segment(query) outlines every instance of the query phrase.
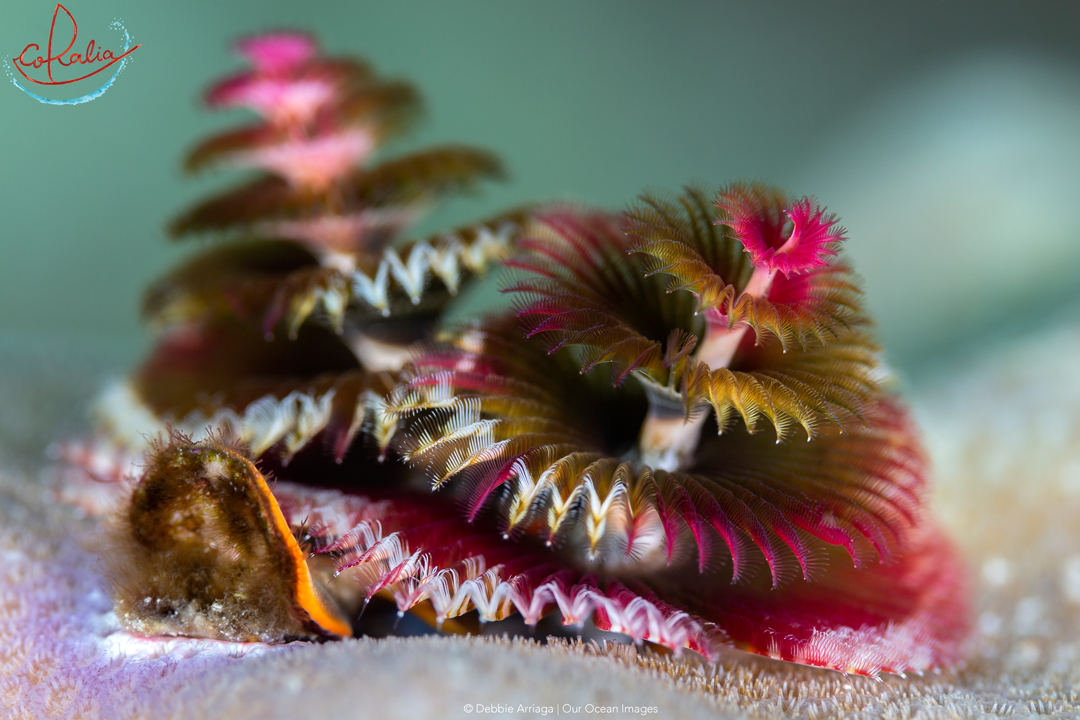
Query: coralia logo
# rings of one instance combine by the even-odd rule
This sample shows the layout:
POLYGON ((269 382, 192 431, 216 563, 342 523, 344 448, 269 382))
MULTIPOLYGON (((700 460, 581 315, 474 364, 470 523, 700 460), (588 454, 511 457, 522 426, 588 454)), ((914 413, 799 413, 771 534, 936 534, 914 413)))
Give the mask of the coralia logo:
POLYGON ((75 105, 91 101, 101 96, 113 84, 126 63, 128 57, 142 45, 131 46, 130 35, 119 21, 114 21, 110 26, 122 32, 124 40, 123 50, 118 54, 109 49, 99 47, 94 39, 90 39, 83 51, 81 47, 73 51, 78 39, 78 26, 72 13, 61 4, 57 4, 53 14, 44 55, 40 45, 36 43, 27 44, 19 55, 12 59, 13 66, 26 82, 42 86, 65 86, 88 79, 112 67, 117 66, 110 78, 102 85, 91 92, 75 98, 60 100, 47 98, 33 92, 17 77, 8 72, 13 84, 28 95, 43 103, 53 105, 75 105), (62 12, 71 23, 70 39, 62 51, 53 53, 63 42, 63 31, 58 35, 57 20, 61 17, 61 25, 65 25, 62 12))

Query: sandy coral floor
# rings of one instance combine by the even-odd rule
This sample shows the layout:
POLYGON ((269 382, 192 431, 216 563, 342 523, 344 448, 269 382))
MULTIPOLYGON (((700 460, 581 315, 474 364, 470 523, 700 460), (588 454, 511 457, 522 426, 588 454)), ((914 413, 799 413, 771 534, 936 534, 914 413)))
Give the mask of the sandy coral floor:
POLYGON ((47 441, 77 430, 78 409, 123 354, 101 350, 75 358, 46 343, 0 342, 0 717, 221 718, 545 716, 588 717, 862 717, 917 718, 1046 715, 1080 718, 1080 374, 1074 369, 1080 356, 1080 322, 1074 321, 1009 344, 985 348, 920 380, 910 393, 937 465, 937 508, 970 560, 977 605, 977 632, 966 667, 935 676, 868 680, 731 653, 717 667, 658 655, 629 646, 476 638, 424 637, 276 647, 231 645, 190 640, 146 643, 119 631, 87 544, 94 526, 75 509, 55 502, 56 471, 42 458, 47 441), (594 711, 613 706, 621 710, 613 714, 594 711))

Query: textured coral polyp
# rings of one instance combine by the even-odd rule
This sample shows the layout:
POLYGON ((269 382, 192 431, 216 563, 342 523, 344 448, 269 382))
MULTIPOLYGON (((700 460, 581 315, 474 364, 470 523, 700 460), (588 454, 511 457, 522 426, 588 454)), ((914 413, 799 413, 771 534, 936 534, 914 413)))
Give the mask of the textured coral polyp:
MULTIPOLYGON (((963 567, 927 509, 928 468, 911 418, 890 392, 856 278, 837 253, 845 231, 815 203, 758 183, 640 198, 620 214, 562 205, 519 209, 464 227, 409 241, 406 230, 441 198, 502 174, 497 158, 481 150, 452 145, 384 160, 383 141, 407 128, 419 104, 414 90, 353 60, 324 57, 309 35, 277 33, 241 41, 238 49, 253 67, 211 88, 211 107, 246 106, 262 116, 260 123, 204 141, 187 160, 193 171, 216 165, 258 169, 262 174, 183 213, 170 227, 177 236, 213 232, 219 242, 152 286, 144 310, 159 334, 156 350, 129 382, 110 391, 101 405, 110 457, 126 463, 146 453, 147 472, 126 486, 122 519, 109 521, 117 557, 142 559, 114 566, 112 586, 127 626, 145 632, 275 640, 342 635, 370 599, 381 596, 442 626, 469 612, 488 622, 518 613, 530 625, 548 614, 711 658, 728 645, 771 657, 865 675, 942 667, 958 662, 969 620, 963 567), (514 311, 439 328, 460 289, 495 264, 502 264, 514 311), (156 432, 172 440, 148 449, 141 438, 156 432)), ((100 458, 82 452, 80 459, 100 470, 100 458)))

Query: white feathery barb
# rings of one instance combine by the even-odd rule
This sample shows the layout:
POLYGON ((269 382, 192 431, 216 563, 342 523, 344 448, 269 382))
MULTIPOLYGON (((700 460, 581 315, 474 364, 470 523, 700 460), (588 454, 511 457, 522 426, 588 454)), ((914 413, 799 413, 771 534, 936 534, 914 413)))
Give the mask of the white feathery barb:
POLYGON ((584 486, 580 483, 575 483, 564 497, 553 484, 549 499, 547 510, 547 524, 549 531, 549 536, 553 538, 560 534, 563 524, 571 514, 571 510, 576 506, 578 499, 584 491, 584 486))
POLYGON ((414 305, 419 304, 420 299, 423 292, 429 266, 428 255, 431 249, 426 243, 419 243, 413 247, 408 256, 407 265, 401 258, 395 249, 390 248, 385 251, 382 262, 388 265, 391 275, 405 291, 414 305))
POLYGON ((438 408, 460 408, 466 399, 456 396, 453 383, 453 374, 449 371, 440 371, 429 376, 430 383, 421 386, 409 383, 400 386, 394 391, 388 404, 393 409, 389 411, 392 415, 400 417, 424 410, 438 408))
MULTIPOLYGON (((457 235, 444 236, 443 242, 431 247, 427 254, 430 271, 442 281, 451 295, 456 295, 460 287, 461 277, 461 262, 466 252, 466 247, 457 235)), ((484 267, 473 270, 479 272, 483 271, 484 267)))
MULTIPOLYGON (((114 446, 127 449, 144 448, 147 437, 165 436, 173 429, 199 442, 220 433, 226 441, 243 443, 256 458, 278 443, 282 443, 283 457, 287 459, 293 456, 329 425, 337 392, 333 388, 321 394, 296 390, 281 398, 267 395, 251 403, 239 412, 231 408, 222 408, 210 414, 197 410, 181 419, 159 418, 139 399, 133 387, 126 383, 117 383, 106 390, 95 406, 95 413, 104 429, 104 434, 114 446)), ((345 440, 349 443, 361 429, 370 432, 378 442, 385 442, 396 430, 396 420, 387 413, 385 400, 374 391, 367 390, 358 397, 345 440)))
MULTIPOLYGON (((360 582, 368 598, 381 590, 389 590, 402 613, 419 603, 429 599, 440 621, 476 609, 483 621, 499 620, 517 611, 528 625, 535 625, 550 609, 558 610, 564 624, 580 625, 601 611, 611 632, 620 632, 635 640, 648 640, 676 650, 690 645, 710 656, 716 653, 725 642, 715 628, 673 608, 663 607, 618 585, 604 591, 588 580, 574 585, 565 580, 566 571, 553 573, 534 587, 522 574, 508 575, 505 565, 486 567, 482 554, 470 556, 441 568, 430 553, 411 547, 401 531, 386 534, 378 516, 390 510, 385 501, 376 502, 330 490, 317 490, 280 482, 274 491, 290 523, 302 518, 337 538, 319 551, 337 553, 340 570, 351 569, 350 576, 360 582)), ((834 633, 825 633, 809 646, 811 652, 819 645, 847 641, 834 633)), ((885 658, 867 657, 864 663, 877 663, 885 658)))
POLYGON ((463 242, 457 234, 448 234, 432 242, 420 241, 408 246, 401 252, 394 248, 386 249, 373 272, 339 267, 337 272, 308 287, 305 296, 293 300, 294 314, 293 326, 299 324, 318 307, 334 326, 340 325, 343 314, 352 301, 361 301, 385 317, 391 314, 392 292, 395 285, 405 293, 413 305, 419 304, 431 277, 438 278, 451 294, 456 294, 460 286, 463 266, 474 274, 482 274, 495 262, 508 256, 512 240, 518 229, 514 223, 505 223, 495 232, 482 225, 471 243, 463 242), (342 287, 347 287, 351 297, 344 293, 342 287))
POLYGON ((486 226, 480 226, 476 237, 472 243, 464 247, 462 258, 466 265, 475 272, 482 272, 493 259, 500 259, 506 256, 512 237, 520 230, 516 224, 507 222, 502 224, 494 231, 486 226))
POLYGON ((516 483, 515 491, 509 495, 509 502, 506 512, 506 526, 505 533, 508 534, 529 516, 533 510, 542 500, 542 494, 549 486, 553 468, 550 467, 535 478, 525 458, 519 458, 513 463, 511 479, 516 483))
MULTIPOLYGON (((424 439, 409 453, 409 457, 417 457, 455 443, 471 441, 473 436, 480 435, 484 448, 493 442, 492 428, 496 420, 481 420, 480 398, 461 398, 455 402, 445 421, 439 424, 438 433, 424 433, 424 439)), ((470 442, 470 447, 474 444, 470 442)))
POLYGON ((389 305, 389 277, 390 267, 388 263, 381 261, 373 278, 356 270, 352 275, 351 286, 354 297, 358 297, 377 310, 384 316, 388 316, 390 312, 389 305))
MULTIPOLYGON (((601 497, 601 493, 597 489, 597 484, 591 476, 587 474, 583 479, 583 494, 585 498, 584 504, 586 511, 584 519, 585 532, 590 546, 590 557, 595 560, 600 542, 604 537, 608 528, 608 521, 615 512, 624 508, 627 491, 625 484, 618 480, 612 483, 605 497, 601 497)), ((620 528, 618 523, 613 523, 616 534, 625 536, 625 521, 620 528)), ((621 518, 626 513, 620 513, 621 518)))
POLYGON ((397 419, 389 413, 386 399, 375 391, 368 390, 363 393, 358 400, 356 409, 346 437, 351 440, 362 428, 369 432, 376 443, 376 447, 385 448, 389 446, 391 439, 397 431, 397 419))
POLYGON ((107 442, 119 448, 135 449, 144 447, 148 436, 158 435, 167 431, 165 424, 142 402, 131 383, 118 380, 107 385, 94 402, 91 409, 91 414, 95 423, 101 430, 100 435, 108 439, 107 442))
POLYGON ((329 324, 339 330, 349 302, 349 295, 347 283, 329 283, 320 296, 321 307, 329 320, 329 324))
POLYGON ((247 444, 253 456, 259 456, 279 441, 284 439, 287 456, 293 455, 328 424, 336 390, 332 389, 319 397, 300 391, 291 392, 281 399, 268 395, 250 404, 240 414, 230 408, 222 408, 209 417, 197 410, 178 423, 176 427, 182 431, 192 428, 215 428, 225 430, 229 438, 247 444))
MULTIPOLYGON (((321 548, 319 552, 339 554, 339 564, 345 564, 358 557, 372 547, 384 537, 383 527, 381 521, 377 519, 362 521, 330 543, 321 548)), ((319 528, 325 532, 324 528, 319 528)))
POLYGON ((400 611, 405 612, 423 600, 430 600, 440 622, 451 616, 456 616, 468 611, 474 595, 464 590, 477 582, 483 584, 483 578, 491 574, 482 557, 470 557, 447 568, 441 568, 431 560, 431 556, 425 555, 419 564, 420 570, 414 577, 399 581, 391 590, 400 611))

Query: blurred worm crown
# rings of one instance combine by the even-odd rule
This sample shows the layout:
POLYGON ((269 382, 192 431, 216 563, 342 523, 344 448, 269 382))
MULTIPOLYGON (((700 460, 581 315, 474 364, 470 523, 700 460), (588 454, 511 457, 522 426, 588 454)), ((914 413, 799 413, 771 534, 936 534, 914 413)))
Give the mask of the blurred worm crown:
MULTIPOLYGON (((108 520, 108 577, 120 620, 136 633, 270 641, 350 636, 361 608, 378 595, 446 630, 464 630, 469 612, 488 622, 517 613, 530 625, 549 615, 712 658, 728 645, 786 660, 868 675, 948 666, 959 660, 969 615, 962 564, 927 512, 927 462, 908 414, 888 391, 857 281, 839 253, 846 231, 817 203, 759 183, 690 188, 669 196, 643 195, 620 213, 556 204, 522 208, 424 238, 409 237, 408 229, 446 197, 503 176, 493 154, 466 146, 444 146, 386 159, 383 144, 410 128, 420 102, 411 85, 382 78, 363 62, 323 56, 311 36, 282 32, 240 40, 237 48, 251 68, 211 87, 205 101, 213 108, 246 107, 261 116, 258 123, 208 139, 190 152, 186 168, 233 167, 254 172, 253 178, 188 210, 169 225, 175 238, 210 234, 214 243, 149 288, 143 311, 158 335, 155 351, 128 381, 109 390, 99 404, 102 442, 116 459, 142 458, 138 477, 122 481, 123 507, 108 520), (440 322, 463 286, 499 265, 514 309, 453 327, 440 322)), ((101 470, 99 454, 81 458, 101 470)))

